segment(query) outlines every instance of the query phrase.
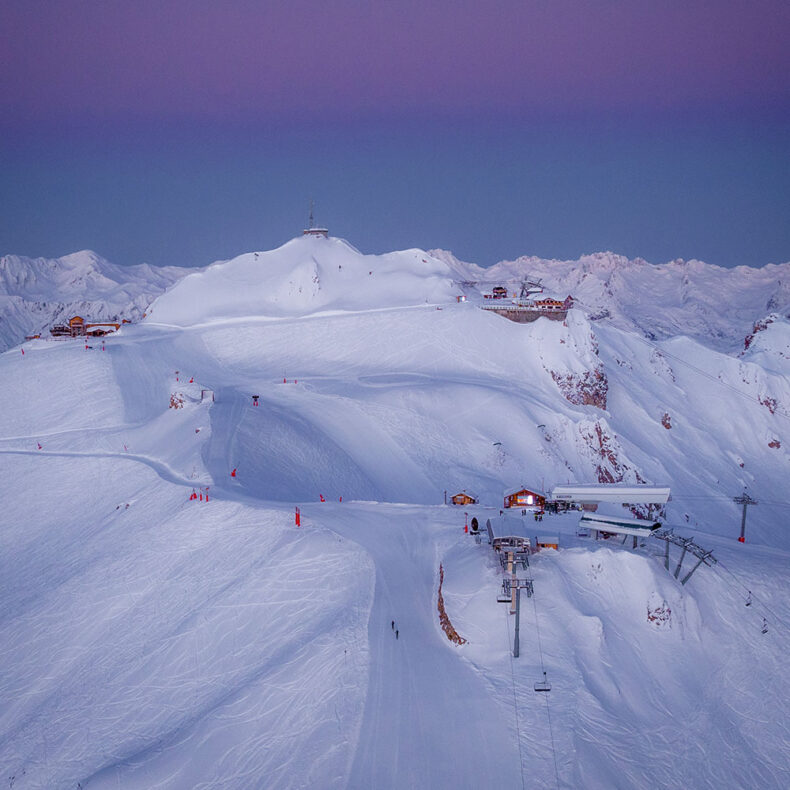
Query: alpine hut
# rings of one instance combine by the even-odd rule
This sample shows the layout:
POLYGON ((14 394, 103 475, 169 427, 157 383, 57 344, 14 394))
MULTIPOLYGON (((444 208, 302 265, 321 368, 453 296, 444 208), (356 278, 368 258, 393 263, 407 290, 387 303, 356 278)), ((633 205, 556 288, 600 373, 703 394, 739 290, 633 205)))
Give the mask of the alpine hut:
POLYGON ((465 489, 451 497, 451 501, 453 505, 460 505, 465 506, 479 503, 479 497, 471 491, 465 489))

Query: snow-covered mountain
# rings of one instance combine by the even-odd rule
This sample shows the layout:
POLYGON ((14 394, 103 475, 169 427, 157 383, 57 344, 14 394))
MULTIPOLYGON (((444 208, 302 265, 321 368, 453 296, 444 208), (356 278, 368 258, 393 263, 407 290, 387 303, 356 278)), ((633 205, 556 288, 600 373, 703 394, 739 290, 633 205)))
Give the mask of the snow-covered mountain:
POLYGON ((591 320, 607 322, 620 328, 637 331, 648 338, 661 339, 678 336, 691 337, 703 344, 724 351, 742 350, 744 339, 752 330, 754 323, 773 313, 790 317, 790 263, 772 264, 759 268, 743 266, 727 269, 695 260, 653 264, 608 252, 584 256, 574 262, 525 256, 513 261, 503 261, 487 269, 460 262, 448 251, 434 250, 430 254, 452 265, 457 272, 467 269, 469 280, 510 283, 510 288, 516 288, 523 278, 540 281, 546 290, 562 298, 571 293, 591 320))
POLYGON ((27 335, 39 333, 45 334, 50 326, 67 320, 75 314, 94 321, 127 319, 131 321, 139 320, 150 302, 174 283, 193 270, 181 267, 159 267, 142 264, 134 266, 117 266, 90 251, 86 250, 54 259, 6 255, 0 258, 0 351, 21 343, 27 335))
POLYGON ((786 719, 790 542, 785 491, 790 469, 790 325, 781 295, 769 306, 772 274, 732 274, 695 263, 686 292, 675 288, 679 263, 655 273, 646 263, 570 263, 552 280, 552 263, 522 259, 491 273, 437 251, 364 255, 340 239, 298 238, 273 251, 252 253, 188 273, 153 300, 145 318, 96 344, 34 340, 0 355, 0 494, 4 517, 0 556, 0 692, 0 773, 15 789, 77 787, 439 788, 507 786, 581 788, 785 788, 790 777, 786 719), (467 518, 499 519, 503 490, 524 483, 546 491, 559 482, 670 485, 665 523, 716 556, 683 585, 674 544, 668 573, 661 543, 648 538, 634 550, 577 536, 578 515, 507 515, 508 524, 530 536, 557 535, 561 551, 540 552, 529 560, 535 595, 521 600, 521 657, 511 658, 514 619, 497 600, 503 573, 491 549, 463 531, 467 518), (542 278, 548 292, 579 299, 564 321, 513 322, 478 307, 484 300, 470 281, 514 280, 542 278), (463 488, 479 493, 480 505, 453 509, 442 501, 463 488), (746 543, 738 543, 743 488, 760 504, 749 508, 746 543), (449 642, 438 610, 442 612, 465 643, 449 642), (553 684, 549 695, 532 690, 545 671, 553 684))

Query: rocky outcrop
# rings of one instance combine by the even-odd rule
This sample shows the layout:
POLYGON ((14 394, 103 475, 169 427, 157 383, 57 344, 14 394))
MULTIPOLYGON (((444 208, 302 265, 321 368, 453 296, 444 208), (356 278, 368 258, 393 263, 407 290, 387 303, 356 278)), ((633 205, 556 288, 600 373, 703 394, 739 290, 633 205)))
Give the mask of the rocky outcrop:
POLYGON ((764 397, 757 397, 760 404, 765 406, 769 410, 771 414, 775 414, 778 403, 776 399, 771 397, 766 396, 764 397))
POLYGON ((771 315, 754 323, 753 331, 744 339, 744 351, 748 350, 754 340, 755 336, 760 332, 766 330, 770 324, 774 323, 777 317, 771 315))
POLYGON ((611 435, 607 426, 600 421, 579 427, 582 440, 590 452, 596 478, 599 483, 610 483, 629 482, 642 483, 646 482, 638 470, 622 459, 616 437, 611 435))
POLYGON ((592 371, 587 371, 582 374, 571 373, 563 374, 551 370, 551 375, 564 397, 571 403, 575 405, 591 405, 603 410, 607 409, 608 380, 601 366, 592 371))

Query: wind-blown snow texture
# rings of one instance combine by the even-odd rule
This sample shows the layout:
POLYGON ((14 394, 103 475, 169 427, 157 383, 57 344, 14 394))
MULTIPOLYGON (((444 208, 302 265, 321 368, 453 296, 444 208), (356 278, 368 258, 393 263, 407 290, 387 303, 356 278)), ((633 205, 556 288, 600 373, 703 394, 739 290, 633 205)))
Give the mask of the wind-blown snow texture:
POLYGON ((790 469, 790 325, 781 288, 771 284, 785 267, 733 274, 695 263, 650 267, 605 256, 567 265, 526 259, 501 265, 503 279, 540 276, 553 295, 579 297, 566 322, 516 324, 477 308, 478 290, 460 281, 497 279, 444 253, 403 252, 367 257, 338 239, 297 239, 272 252, 253 253, 187 274, 152 302, 146 319, 87 349, 82 341, 33 341, 0 355, 0 500, 5 504, 0 543, 0 776, 13 788, 240 788, 471 788, 501 786, 584 788, 784 788, 790 783, 787 671, 790 538, 784 490, 790 469), (716 554, 719 565, 700 568, 685 587, 663 568, 663 544, 630 551, 575 537, 576 515, 548 516, 538 527, 528 515, 522 528, 560 536, 561 550, 532 558, 535 596, 522 602, 521 658, 510 658, 514 620, 496 600, 502 574, 491 550, 463 533, 464 511, 442 505, 443 493, 473 488, 482 498, 468 517, 497 518, 503 489, 525 482, 539 488, 571 481, 670 484, 667 522, 716 554), (452 645, 441 630, 436 603, 440 561, 446 612, 466 645, 452 645), (747 544, 736 543, 741 511, 731 500, 745 488, 761 503, 749 509, 747 544), (546 668, 554 689, 546 696, 531 690, 546 668), (677 295, 678 277, 686 277, 687 325, 677 295))

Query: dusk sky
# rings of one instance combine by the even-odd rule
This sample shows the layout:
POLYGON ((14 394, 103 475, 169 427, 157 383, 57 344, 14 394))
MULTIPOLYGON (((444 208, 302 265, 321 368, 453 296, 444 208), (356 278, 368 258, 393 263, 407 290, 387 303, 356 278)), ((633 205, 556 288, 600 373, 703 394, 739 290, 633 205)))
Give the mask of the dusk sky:
POLYGON ((790 261, 790 4, 785 0, 621 0, 529 0, 368 2, 149 0, 2 0, 0 13, 0 253, 55 256, 90 247, 116 263, 200 265, 249 250, 273 248, 300 232, 313 197, 318 220, 365 252, 441 247, 483 265, 527 254, 565 258, 606 249, 658 263, 682 256, 726 266, 790 261))

